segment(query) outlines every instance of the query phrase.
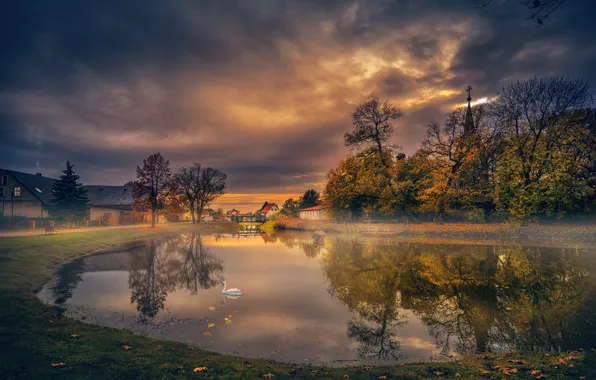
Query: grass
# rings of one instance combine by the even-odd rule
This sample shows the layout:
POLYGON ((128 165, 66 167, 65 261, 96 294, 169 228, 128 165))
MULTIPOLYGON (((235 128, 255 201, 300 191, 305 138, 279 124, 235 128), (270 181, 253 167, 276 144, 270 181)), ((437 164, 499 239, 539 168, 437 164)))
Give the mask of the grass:
POLYGON ((127 331, 85 324, 62 316, 62 309, 44 305, 34 295, 51 276, 53 271, 63 262, 89 252, 156 235, 200 229, 204 231, 235 228, 230 225, 205 225, 173 225, 138 229, 84 232, 50 236, 0 238, 0 345, 0 378, 7 379, 57 378, 96 379, 222 378, 231 379, 264 378, 314 378, 387 379, 445 378, 457 377, 474 379, 481 378, 536 378, 542 373, 550 379, 583 377, 593 379, 596 375, 596 355, 593 351, 546 355, 539 353, 516 353, 493 355, 472 355, 457 361, 445 363, 395 365, 390 367, 370 368, 313 368, 262 360, 254 360, 220 355, 199 350, 183 344, 148 338, 127 331), (194 372, 197 367, 204 370, 194 372))

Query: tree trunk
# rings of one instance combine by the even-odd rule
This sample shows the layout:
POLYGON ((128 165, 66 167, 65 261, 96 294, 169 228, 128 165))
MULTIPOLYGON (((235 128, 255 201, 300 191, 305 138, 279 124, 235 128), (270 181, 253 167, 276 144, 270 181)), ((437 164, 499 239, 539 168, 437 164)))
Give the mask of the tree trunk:
POLYGON ((197 223, 201 223, 202 212, 203 210, 203 206, 199 205, 197 208, 197 223))
POLYGON ((194 206, 194 202, 191 202, 190 205, 190 210, 192 222, 194 224, 196 223, 195 219, 194 206))
POLYGON ((157 208, 157 206, 156 201, 152 201, 152 205, 151 216, 152 222, 151 227, 155 227, 155 212, 157 208))

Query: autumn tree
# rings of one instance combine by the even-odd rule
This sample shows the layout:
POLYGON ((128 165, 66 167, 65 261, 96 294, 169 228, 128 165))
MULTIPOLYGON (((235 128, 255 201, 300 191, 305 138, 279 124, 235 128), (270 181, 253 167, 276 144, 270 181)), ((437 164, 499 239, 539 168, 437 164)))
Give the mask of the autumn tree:
POLYGON ((389 142, 394 131, 393 121, 396 120, 402 116, 402 112, 395 106, 386 101, 382 103, 377 95, 373 94, 368 98, 359 104, 352 115, 353 130, 344 134, 345 145, 350 148, 363 148, 368 152, 375 152, 385 167, 389 164, 384 153, 386 153, 391 149, 389 142))
POLYGON ((324 193, 325 201, 330 207, 332 216, 339 218, 350 216, 358 218, 364 213, 369 215, 385 211, 384 206, 391 204, 390 200, 394 195, 394 189, 387 185, 387 179, 392 175, 390 170, 393 166, 393 159, 388 153, 384 153, 386 165, 382 163, 377 154, 362 152, 355 156, 351 156, 341 161, 337 168, 331 170, 328 174, 328 179, 324 193))
POLYGON ((58 180, 53 183, 52 188, 52 193, 54 197, 53 201, 52 214, 61 219, 72 220, 82 219, 87 214, 87 205, 89 201, 86 190, 80 181, 80 177, 74 172, 74 165, 67 161, 65 170, 58 180))
POLYGON ((135 194, 137 199, 146 199, 151 206, 152 224, 153 228, 155 225, 155 218, 159 205, 160 197, 171 188, 171 173, 169 160, 167 160, 158 152, 144 159, 142 167, 137 166, 137 179, 135 189, 135 194))
POLYGON ((199 189, 196 206, 196 210, 198 215, 198 222, 200 222, 203 209, 217 198, 225 193, 227 175, 219 170, 208 167, 200 170, 199 183, 200 184, 199 189))
POLYGON ((441 221, 446 211, 450 206, 456 209, 479 207, 483 209, 487 218, 489 213, 493 208, 494 191, 493 174, 495 167, 495 160, 501 147, 502 136, 500 127, 489 119, 484 104, 474 107, 460 108, 448 114, 444 126, 433 121, 429 125, 419 153, 427 160, 430 174, 427 178, 428 183, 421 195, 423 203, 423 208, 436 214, 437 221, 441 221))
POLYGON ((515 218, 524 221, 530 216, 542 212, 549 214, 553 213, 552 205, 557 202, 558 198, 567 196, 577 176, 579 152, 576 146, 581 136, 587 137, 586 122, 588 114, 585 110, 592 103, 592 92, 586 80, 580 79, 574 80, 562 77, 552 77, 514 82, 502 88, 492 106, 492 114, 505 129, 507 134, 507 146, 500 158, 501 163, 497 172, 499 206, 510 211, 515 218))

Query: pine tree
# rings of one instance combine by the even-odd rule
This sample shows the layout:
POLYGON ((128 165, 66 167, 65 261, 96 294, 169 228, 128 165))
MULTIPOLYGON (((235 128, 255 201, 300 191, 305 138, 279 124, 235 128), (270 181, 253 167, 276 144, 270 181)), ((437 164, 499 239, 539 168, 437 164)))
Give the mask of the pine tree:
POLYGON ((80 176, 76 175, 73 169, 74 165, 67 161, 66 168, 60 178, 53 184, 52 191, 54 198, 53 214, 60 219, 65 219, 70 221, 75 220, 80 220, 86 215, 88 200, 87 191, 79 180, 80 176))

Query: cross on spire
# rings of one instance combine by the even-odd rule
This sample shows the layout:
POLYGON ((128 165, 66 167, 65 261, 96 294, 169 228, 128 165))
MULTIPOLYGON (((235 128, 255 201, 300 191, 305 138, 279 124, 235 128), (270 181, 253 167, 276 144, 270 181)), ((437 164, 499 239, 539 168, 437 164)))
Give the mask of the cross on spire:
POLYGON ((470 86, 469 85, 466 91, 468 92, 468 96, 467 101, 470 102, 471 100, 471 93, 472 87, 470 86))

